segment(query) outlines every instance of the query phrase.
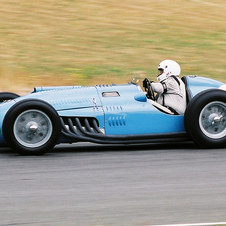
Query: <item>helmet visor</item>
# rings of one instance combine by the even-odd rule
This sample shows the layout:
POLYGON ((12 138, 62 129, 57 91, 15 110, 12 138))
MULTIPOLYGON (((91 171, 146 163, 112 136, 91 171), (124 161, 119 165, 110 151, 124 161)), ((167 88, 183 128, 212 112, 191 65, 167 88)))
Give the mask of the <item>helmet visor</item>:
POLYGON ((160 68, 158 70, 158 76, 160 76, 163 72, 164 70, 160 68))

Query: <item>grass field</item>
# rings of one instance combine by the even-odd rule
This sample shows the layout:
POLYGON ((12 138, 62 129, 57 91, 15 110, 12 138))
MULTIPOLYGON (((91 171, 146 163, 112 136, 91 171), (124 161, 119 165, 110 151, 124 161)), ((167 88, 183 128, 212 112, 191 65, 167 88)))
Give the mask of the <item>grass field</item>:
POLYGON ((20 94, 28 92, 35 86, 66 85, 90 85, 110 83, 125 83, 134 75, 155 79, 159 62, 165 59, 174 59, 182 66, 182 75, 189 74, 196 74, 217 79, 226 82, 226 0, 220 0, 108 0, 41 0, 37 1, 23 0, 0 0, 0 65, 1 91, 12 91, 20 94))

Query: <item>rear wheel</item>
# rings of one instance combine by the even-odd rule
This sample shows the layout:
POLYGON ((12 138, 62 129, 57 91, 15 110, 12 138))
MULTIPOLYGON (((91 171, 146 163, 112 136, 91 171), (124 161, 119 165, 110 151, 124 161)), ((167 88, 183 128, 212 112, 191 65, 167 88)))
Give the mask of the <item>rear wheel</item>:
POLYGON ((207 148, 218 148, 226 146, 226 92, 221 90, 216 89, 214 90, 207 90, 199 94, 192 99, 187 108, 185 113, 184 120, 186 132, 189 134, 193 141, 202 147, 207 148))
POLYGON ((54 147, 58 140, 61 132, 60 120, 58 115, 54 108, 47 103, 43 101, 39 100, 26 100, 17 103, 9 110, 5 117, 3 124, 3 134, 7 144, 13 149, 20 154, 27 155, 36 155, 43 154, 48 151, 53 147, 54 147))

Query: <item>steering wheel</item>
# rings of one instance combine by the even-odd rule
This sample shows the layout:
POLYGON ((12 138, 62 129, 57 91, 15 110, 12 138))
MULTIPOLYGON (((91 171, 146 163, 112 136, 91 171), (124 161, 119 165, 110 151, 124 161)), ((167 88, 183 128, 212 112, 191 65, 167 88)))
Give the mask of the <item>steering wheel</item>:
POLYGON ((146 93, 147 91, 147 98, 150 99, 154 100, 155 101, 156 100, 155 97, 153 89, 151 83, 152 83, 148 78, 145 78, 144 82, 143 80, 143 88, 144 86, 146 93))

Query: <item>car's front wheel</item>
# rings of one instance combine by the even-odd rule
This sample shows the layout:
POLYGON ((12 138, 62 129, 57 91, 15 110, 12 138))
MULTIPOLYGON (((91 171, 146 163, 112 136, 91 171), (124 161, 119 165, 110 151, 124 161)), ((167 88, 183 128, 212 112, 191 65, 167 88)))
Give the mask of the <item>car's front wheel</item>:
POLYGON ((21 101, 12 106, 10 110, 6 114, 3 124, 3 135, 6 142, 11 148, 20 154, 27 155, 34 155, 43 154, 48 151, 53 147, 54 147, 58 140, 61 132, 60 120, 58 115, 54 108, 47 103, 43 101, 39 100, 34 100, 30 99, 30 100, 21 101))
POLYGON ((222 90, 215 89, 211 90, 207 90, 197 95, 192 99, 187 108, 185 113, 184 120, 186 132, 189 134, 193 141, 202 147, 207 148, 218 148, 226 146, 226 92, 222 90))
POLYGON ((14 93, 8 92, 0 92, 0 103, 4 102, 5 101, 11 100, 16 98, 20 96, 19 95, 14 93))

